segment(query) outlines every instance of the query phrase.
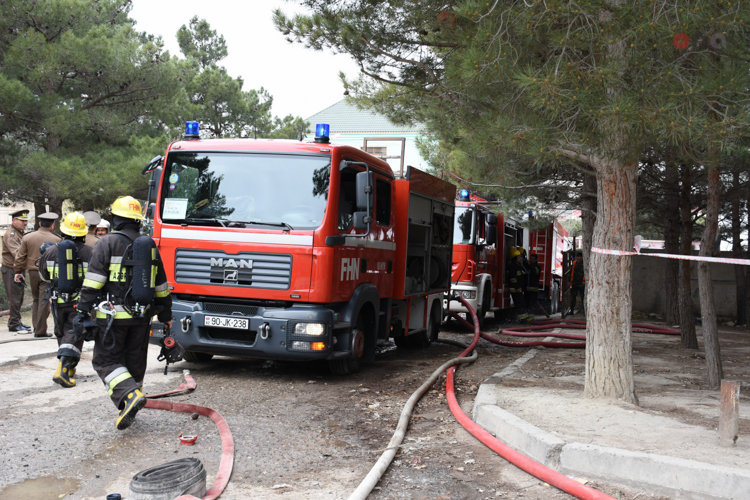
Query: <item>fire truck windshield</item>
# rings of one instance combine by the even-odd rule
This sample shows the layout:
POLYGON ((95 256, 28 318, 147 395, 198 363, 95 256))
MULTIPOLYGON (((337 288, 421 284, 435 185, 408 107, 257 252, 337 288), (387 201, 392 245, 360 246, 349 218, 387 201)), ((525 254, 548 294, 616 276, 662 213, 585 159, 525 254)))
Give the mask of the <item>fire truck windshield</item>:
POLYGON ((475 210, 471 208, 461 207, 456 207, 454 220, 453 243, 456 244, 473 244, 475 240, 475 229, 476 223, 475 210))
POLYGON ((162 190, 161 216, 165 223, 230 227, 256 227, 286 230, 314 229, 320 226, 325 212, 330 172, 330 156, 308 156, 284 154, 211 152, 212 153, 172 152, 168 157, 162 190))

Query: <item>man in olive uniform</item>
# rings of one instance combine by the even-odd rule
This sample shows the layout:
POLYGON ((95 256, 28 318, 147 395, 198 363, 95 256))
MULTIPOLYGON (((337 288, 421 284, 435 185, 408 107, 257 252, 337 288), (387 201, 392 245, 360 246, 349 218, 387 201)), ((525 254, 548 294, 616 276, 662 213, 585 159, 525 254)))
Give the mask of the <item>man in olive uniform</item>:
POLYGON ((20 246, 28 222, 29 210, 20 210, 11 214, 12 224, 3 235, 2 250, 2 266, 0 270, 10 307, 8 326, 10 332, 17 333, 31 333, 31 327, 22 323, 20 310, 23 302, 24 289, 22 283, 14 282, 14 267, 15 257, 20 246))
POLYGON ((85 218, 88 225, 88 233, 85 238, 85 244, 93 248, 99 240, 98 236, 96 234, 96 230, 97 226, 101 221, 101 216, 97 212, 91 211, 87 211, 82 214, 85 218))
POLYGON ((82 335, 77 338, 73 331, 73 323, 77 312, 75 308, 83 281, 93 249, 85 244, 85 238, 88 233, 88 225, 83 215, 78 212, 72 212, 65 216, 59 226, 65 240, 72 240, 76 250, 66 249, 70 254, 62 258, 76 263, 77 275, 73 277, 75 281, 75 291, 66 291, 60 282, 60 277, 71 278, 66 272, 66 261, 59 261, 58 245, 52 245, 44 254, 40 262, 39 274, 48 284, 52 292, 49 297, 56 326, 55 332, 58 344, 58 366, 53 377, 53 381, 65 388, 75 387, 76 383, 74 377, 77 365, 80 360, 84 339, 82 335))
POLYGON ((48 242, 57 243, 62 240, 53 233, 54 225, 59 216, 57 214, 48 212, 38 216, 40 226, 38 230, 24 236, 17 252, 14 265, 15 275, 14 279, 18 284, 24 281, 24 272, 28 271, 30 288, 32 295, 32 320, 35 337, 50 337, 53 335, 47 332, 47 321, 50 311, 49 303, 43 304, 47 288, 47 284, 40 278, 37 263, 41 256, 40 248, 43 243, 48 242))
POLYGON ((132 277, 132 271, 127 262, 135 257, 126 255, 128 247, 135 246, 139 237, 140 221, 144 219, 139 202, 131 196, 118 198, 112 205, 113 225, 115 231, 104 236, 94 248, 80 295, 78 306, 79 313, 74 322, 76 333, 83 331, 83 324, 97 304, 105 304, 95 312, 99 328, 96 334, 92 365, 106 386, 112 401, 120 411, 115 424, 119 431, 128 427, 133 423, 137 412, 145 406, 146 399, 141 390, 146 370, 150 320, 155 314, 168 330, 172 324, 172 302, 163 265, 158 251, 154 245, 149 253, 151 283, 136 282, 132 277), (153 293, 153 300, 148 304, 135 304, 133 297, 135 287, 148 287, 153 293))

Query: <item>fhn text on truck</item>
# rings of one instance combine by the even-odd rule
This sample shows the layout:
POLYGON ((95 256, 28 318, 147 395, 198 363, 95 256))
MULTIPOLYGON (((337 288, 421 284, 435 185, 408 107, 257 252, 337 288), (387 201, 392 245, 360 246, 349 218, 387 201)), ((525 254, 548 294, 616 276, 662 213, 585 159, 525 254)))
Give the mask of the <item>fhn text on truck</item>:
POLYGON ((395 175, 387 163, 353 147, 329 144, 327 125, 319 127, 314 141, 231 139, 200 140, 197 123, 189 122, 184 140, 171 143, 164 159, 157 157, 143 170, 152 174, 149 204, 154 237, 161 253, 174 297, 175 337, 185 347, 187 360, 205 360, 214 355, 238 355, 274 359, 326 359, 333 373, 356 373, 362 362, 374 359, 376 345, 393 337, 398 346, 426 346, 436 338, 443 313, 442 294, 450 289, 450 275, 455 188, 449 183, 409 166, 403 175, 395 175))

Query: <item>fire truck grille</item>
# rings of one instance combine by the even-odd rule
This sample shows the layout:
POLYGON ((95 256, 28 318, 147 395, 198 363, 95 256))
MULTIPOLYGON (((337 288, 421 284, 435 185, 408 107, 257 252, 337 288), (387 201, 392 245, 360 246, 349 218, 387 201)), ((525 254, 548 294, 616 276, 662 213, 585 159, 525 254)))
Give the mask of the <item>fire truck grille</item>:
POLYGON ((204 307, 205 311, 213 313, 231 315, 235 313, 239 313, 246 316, 255 316, 258 312, 259 307, 237 304, 229 304, 209 302, 205 302, 204 307))
POLYGON ((240 331, 218 328, 205 328, 205 332, 207 337, 214 340, 228 340, 245 343, 249 345, 255 344, 257 333, 256 331, 246 330, 240 331))
POLYGON ((219 250, 177 249, 175 257, 175 281, 179 283, 281 290, 289 290, 292 270, 292 256, 287 254, 274 254, 250 253, 228 254, 219 250))

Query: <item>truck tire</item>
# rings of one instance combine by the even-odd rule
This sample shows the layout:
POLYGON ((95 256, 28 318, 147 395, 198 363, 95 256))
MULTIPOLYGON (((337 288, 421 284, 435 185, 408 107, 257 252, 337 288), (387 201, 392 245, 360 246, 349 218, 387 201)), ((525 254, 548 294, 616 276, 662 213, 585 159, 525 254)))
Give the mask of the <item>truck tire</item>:
POLYGON ((213 354, 193 351, 185 351, 183 357, 184 361, 195 362, 205 362, 209 361, 213 358, 213 354))
POLYGON ((348 375, 356 373, 360 370, 365 349, 365 344, 366 338, 364 328, 364 322, 361 316, 359 316, 352 331, 352 343, 350 355, 348 357, 330 360, 328 362, 331 373, 335 375, 348 375))
POLYGON ((558 313, 560 309, 559 292, 559 284, 555 281, 552 287, 552 294, 550 300, 550 314, 554 314, 558 313))
MULTIPOLYGON (((482 302, 479 308, 476 312, 479 320, 479 327, 481 331, 485 323, 486 312, 487 313, 491 307, 491 288, 489 283, 486 283, 483 290, 482 298, 482 302)), ((467 321, 473 325, 473 319, 470 313, 466 313, 467 321)))

